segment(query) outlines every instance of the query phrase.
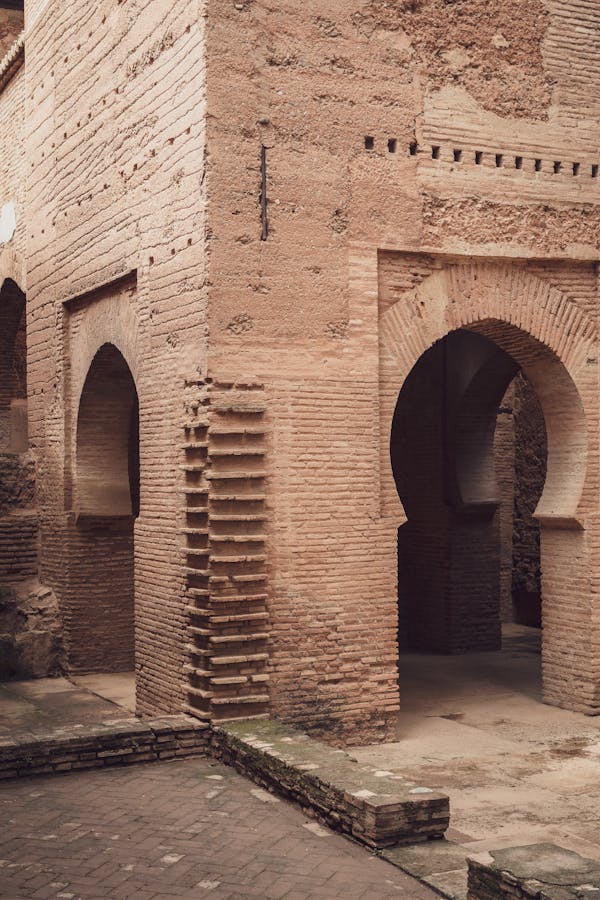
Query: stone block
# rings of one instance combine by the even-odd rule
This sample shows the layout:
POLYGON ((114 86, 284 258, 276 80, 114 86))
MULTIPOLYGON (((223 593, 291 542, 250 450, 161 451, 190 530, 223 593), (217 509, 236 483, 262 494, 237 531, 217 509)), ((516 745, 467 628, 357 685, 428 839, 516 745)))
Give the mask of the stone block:
POLYGON ((600 893, 600 862, 589 859, 550 843, 540 843, 492 851, 488 854, 468 859, 468 900, 520 900, 525 897, 537 900, 584 900, 598 897, 600 893))

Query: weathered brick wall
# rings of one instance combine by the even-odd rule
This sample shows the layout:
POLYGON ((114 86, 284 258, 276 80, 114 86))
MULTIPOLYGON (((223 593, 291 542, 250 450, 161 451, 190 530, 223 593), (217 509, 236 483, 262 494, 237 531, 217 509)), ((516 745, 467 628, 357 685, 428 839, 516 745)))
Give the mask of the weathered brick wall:
POLYGON ((543 412, 533 390, 523 375, 519 374, 512 382, 503 399, 498 414, 494 439, 494 459, 500 496, 501 611, 503 621, 536 626, 541 625, 540 525, 533 515, 543 491, 547 467, 547 441, 543 412))
POLYGON ((0 16, 0 74, 0 211, 3 240, 0 253, 0 449, 0 679, 42 677, 60 671, 62 652, 59 614, 55 595, 38 581, 38 514, 35 501, 35 457, 28 451, 27 430, 26 337, 24 244, 26 236, 24 210, 26 178, 26 159, 24 114, 25 90, 22 44, 15 41, 23 27, 23 13, 1 10, 0 16))
POLYGON ((513 379, 501 402, 497 416, 494 437, 494 462, 500 500, 499 512, 500 546, 500 609, 502 622, 513 622, 512 582, 513 578, 513 535, 515 492, 517 488, 515 481, 515 464, 514 385, 513 379))
MULTIPOLYGON (((27 4, 27 65, 0 94, 0 116, 16 115, 26 95, 27 210, 14 241, 27 257, 29 410, 32 446, 38 465, 42 528, 41 569, 63 602, 72 663, 92 656, 93 622, 84 593, 101 588, 97 575, 104 556, 90 552, 76 519, 78 403, 90 363, 103 343, 114 343, 132 372, 140 404, 140 514, 133 529, 139 711, 179 709, 185 700, 186 627, 183 562, 191 556, 184 541, 182 423, 185 388, 207 374, 222 384, 264 384, 268 602, 271 621, 271 703, 274 714, 342 740, 391 737, 397 705, 397 533, 405 518, 390 474, 390 420, 404 379, 423 351, 448 331, 485 317, 511 321, 514 329, 486 326, 483 332, 532 367, 549 429, 549 469, 542 554, 553 554, 542 575, 547 625, 545 669, 548 699, 591 709, 598 703, 592 575, 596 567, 597 385, 595 265, 600 234, 596 133, 598 101, 588 61, 597 35, 590 5, 530 2, 472 4, 365 0, 267 4, 263 0, 123 3, 31 0, 27 4), (531 332, 563 360, 578 389, 536 344, 521 341, 516 328, 531 332), (260 206, 262 146, 266 155, 268 235, 260 206), (580 560, 575 579, 568 573, 574 551, 580 560), (488 265, 460 264, 475 257, 495 260, 488 265)), ((1 190, 24 159, 18 144, 0 172, 1 190)))
POLYGON ((41 571, 59 595, 66 622, 66 635, 71 667, 130 666, 132 646, 108 660, 105 639, 110 628, 106 604, 111 592, 123 599, 121 630, 131 626, 131 536, 122 535, 122 551, 99 534, 90 537, 75 519, 73 506, 77 473, 77 423, 79 394, 94 355, 103 344, 112 343, 121 352, 132 373, 140 402, 141 512, 134 526, 133 552, 136 589, 136 655, 139 711, 179 711, 183 703, 184 607, 180 547, 182 488, 180 441, 184 382, 205 366, 205 182, 203 8, 201 2, 147 0, 140 4, 78 2, 76 9, 52 1, 27 4, 27 153, 28 159, 27 236, 29 332, 28 359, 31 440, 39 462, 41 517, 41 571))
POLYGON ((26 401, 27 392, 26 377, 26 338, 25 295, 11 279, 6 279, 0 289, 0 450, 13 451, 19 444, 15 420, 15 401, 26 401))
POLYGON ((515 437, 515 475, 512 591, 515 608, 515 620, 530 625, 541 624, 541 609, 542 595, 540 560, 540 527, 533 515, 542 492, 547 470, 547 441, 543 413, 531 388, 524 378, 518 378, 515 387, 514 433, 515 437))
MULTIPOLYGON (((14 204, 14 211, 16 222, 15 232, 9 244, 0 247, 0 256, 9 252, 23 255, 26 235, 24 211, 27 170, 25 140, 25 74, 20 58, 8 68, 6 84, 0 79, 0 213, 7 204, 14 204)), ((20 277, 16 279, 19 287, 24 290, 25 286, 20 277)), ((10 272, 2 270, 2 280, 10 272)))
MULTIPOLYGON (((489 3, 475 16, 471 4, 350 2, 302 5, 209 1, 207 37, 211 299, 210 306, 211 374, 220 378, 247 371, 265 384, 272 435, 268 484, 270 607, 272 626, 272 710, 279 716, 336 736, 388 736, 396 703, 396 530, 404 520, 389 473, 389 421, 404 378, 425 348, 451 328, 466 324, 452 306, 457 303, 469 318, 484 315, 524 322, 543 340, 563 329, 553 346, 567 356, 590 420, 589 465, 596 466, 594 429, 596 276, 593 260, 599 241, 597 154, 593 138, 597 101, 586 61, 595 43, 593 16, 583 2, 567 12, 561 3, 489 3), (505 258, 486 283, 487 300, 469 305, 470 286, 449 278, 417 296, 427 276, 450 271, 466 257, 505 258), (589 365, 582 361, 576 333, 584 328, 566 313, 555 327, 558 295, 589 316, 589 365), (261 145, 266 147, 269 235, 260 241, 261 145), (435 311, 437 326, 418 328, 423 306, 435 311), (392 344, 405 362, 385 375, 392 344), (535 308, 547 311, 548 325, 532 321, 535 308)), ((562 605, 568 618, 583 601, 560 579, 544 581, 548 607, 562 605)), ((570 540, 582 541, 588 577, 591 549, 585 536, 555 532, 559 561, 568 566, 570 540)), ((558 387, 549 383, 543 400, 549 416, 565 401, 558 387)), ((574 481, 570 506, 557 490, 556 508, 575 510, 581 485, 574 481)), ((592 473, 584 506, 586 516, 594 509, 592 473)), ((580 690, 570 660, 566 692, 580 690)), ((588 587, 581 622, 593 615, 588 587)), ((573 424, 573 453, 577 456, 577 427, 573 424)))
POLYGON ((28 580, 14 581, 9 584, 0 582, 0 680, 37 678, 61 674, 63 670, 64 654, 62 636, 62 624, 56 596, 47 588, 33 578, 28 580))
POLYGON ((541 625, 541 592, 540 525, 533 515, 543 491, 547 467, 547 442, 543 412, 532 388, 523 375, 519 374, 512 382, 503 399, 498 414, 494 439, 494 460, 500 496, 501 609, 503 621, 536 626, 541 625))

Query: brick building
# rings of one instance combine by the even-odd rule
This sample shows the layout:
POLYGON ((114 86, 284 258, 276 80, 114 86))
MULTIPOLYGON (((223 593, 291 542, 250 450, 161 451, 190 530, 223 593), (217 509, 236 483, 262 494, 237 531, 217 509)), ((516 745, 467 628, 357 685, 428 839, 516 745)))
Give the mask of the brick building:
POLYGON ((403 648, 452 654, 499 647, 501 619, 536 618, 541 576, 544 696, 548 702, 594 714, 600 711, 598 257, 600 234, 597 66, 600 9, 590 0, 386 0, 268 3, 263 0, 26 0, 0 3, 0 276, 0 467, 0 628, 4 676, 135 670, 139 714, 186 710, 214 719, 269 714, 339 741, 389 739, 400 702, 397 662, 403 648))

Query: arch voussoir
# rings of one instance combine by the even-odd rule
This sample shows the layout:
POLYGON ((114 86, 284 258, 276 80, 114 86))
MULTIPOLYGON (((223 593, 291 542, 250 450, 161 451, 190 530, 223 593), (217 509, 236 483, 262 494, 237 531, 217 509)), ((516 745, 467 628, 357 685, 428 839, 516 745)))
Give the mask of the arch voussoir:
MULTIPOLYGON (((598 456, 588 451, 597 444, 596 436, 587 429, 586 420, 593 417, 583 406, 590 401, 581 389, 589 384, 589 359, 595 359, 597 336, 594 324, 582 309, 555 286, 528 271, 524 266, 487 262, 452 265, 435 271, 417 288, 411 301, 404 299, 388 309, 380 321, 380 340, 385 352, 384 380, 393 379, 396 392, 423 352, 451 331, 462 329, 474 330, 493 340, 511 355, 525 371, 530 370, 535 387, 546 400, 546 414, 552 418, 550 430, 559 464, 550 467, 550 475, 539 509, 548 519, 564 520, 577 517, 579 508, 592 509, 597 498, 591 496, 594 479, 587 470, 587 460, 598 456), (563 427, 570 426, 568 433, 563 430, 560 419, 560 403, 566 406, 563 427), (569 485, 559 484, 559 475, 553 476, 552 471, 569 480, 569 485), (567 453, 573 454, 572 473, 569 468, 567 453), (541 384, 545 377, 551 384, 541 384)), ((390 433, 391 421, 382 421, 382 434, 390 433)), ((388 403, 381 413, 388 419, 390 412, 388 403)))

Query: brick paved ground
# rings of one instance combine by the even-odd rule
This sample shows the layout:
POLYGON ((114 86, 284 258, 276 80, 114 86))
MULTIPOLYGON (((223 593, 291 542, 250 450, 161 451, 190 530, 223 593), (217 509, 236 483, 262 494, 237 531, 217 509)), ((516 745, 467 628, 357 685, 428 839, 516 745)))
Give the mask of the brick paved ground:
POLYGON ((233 771, 204 759, 7 782, 0 789, 0 897, 81 899, 134 898, 206 897, 215 898, 350 898, 427 900, 435 895, 387 863, 374 857, 365 849, 307 819, 299 810, 263 791, 233 771))

